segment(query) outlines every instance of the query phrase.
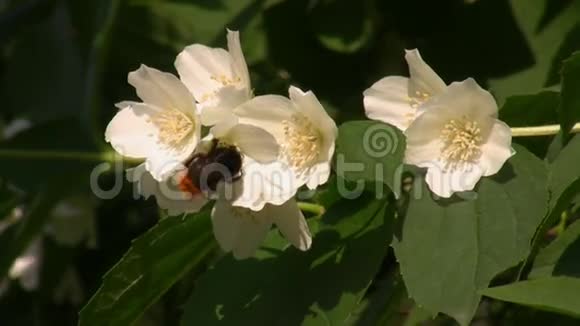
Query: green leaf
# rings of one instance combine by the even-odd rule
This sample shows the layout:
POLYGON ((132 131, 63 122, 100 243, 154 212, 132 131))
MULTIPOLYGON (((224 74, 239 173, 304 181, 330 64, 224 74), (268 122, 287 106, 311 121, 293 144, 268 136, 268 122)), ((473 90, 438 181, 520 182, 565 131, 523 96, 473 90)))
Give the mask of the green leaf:
POLYGON ((574 136, 571 140, 562 150, 555 160, 549 167, 550 178, 549 187, 551 194, 551 205, 552 211, 556 207, 564 205, 565 206, 574 195, 580 191, 580 188, 572 186, 580 180, 580 169, 578 169, 578 163, 580 160, 580 136, 574 136))
POLYGON ((530 306, 539 309, 557 312, 577 317, 580 317, 580 279, 567 277, 552 277, 534 280, 519 282, 504 286, 484 289, 480 293, 486 296, 500 300, 530 306))
POLYGON ((568 140, 570 131, 576 122, 580 121, 580 95, 577 90, 580 89, 580 52, 577 52, 564 62, 562 73, 562 99, 559 112, 560 114, 560 121, 565 142, 568 140))
POLYGON ((361 326, 378 326, 401 325, 406 316, 402 311, 410 301, 401 277, 398 274, 390 279, 375 280, 367 292, 364 300, 360 303, 358 309, 352 313, 352 325, 361 326))
POLYGON ((380 122, 370 121, 349 121, 339 126, 339 135, 337 141, 336 159, 335 170, 338 176, 352 182, 383 183, 389 186, 392 191, 399 195, 401 184, 401 176, 403 172, 403 160, 406 143, 403 135, 397 128, 380 122))
POLYGON ((324 46, 332 50, 345 53, 350 53, 355 52, 364 47, 368 46, 374 35, 377 24, 376 19, 376 9, 373 1, 363 0, 354 2, 346 0, 331 0, 318 2, 316 6, 312 9, 310 16, 311 23, 317 38, 324 46))
POLYGON ((453 317, 462 325, 468 325, 480 302, 479 290, 486 288, 495 275, 515 265, 527 256, 531 239, 537 226, 545 215, 548 198, 546 169, 544 163, 520 146, 515 146, 517 154, 506 163, 498 175, 480 180, 475 198, 461 200, 457 197, 447 200, 434 200, 425 184, 421 193, 411 197, 399 240, 394 242, 394 247, 409 294, 418 304, 433 313, 443 312, 453 317))
POLYGON ((559 219, 562 213, 569 205, 574 196, 580 192, 580 172, 577 167, 577 163, 580 158, 580 136, 575 136, 560 152, 554 160, 549 166, 549 178, 548 187, 550 195, 549 208, 548 214, 544 217, 533 238, 531 253, 523 267, 527 266, 537 253, 544 239, 544 237, 549 228, 559 219))
MULTIPOLYGON (((552 91, 546 91, 533 95, 512 96, 508 98, 499 112, 500 120, 504 121, 511 127, 523 127, 553 124, 557 124, 556 114, 560 101, 560 93, 552 91)), ((512 140, 523 146, 541 158, 545 157, 547 150, 551 143, 553 137, 549 136, 541 137, 517 137, 512 140)))
POLYGON ((168 217, 159 222, 156 226, 134 241, 130 249, 123 257, 105 276, 101 287, 80 312, 80 326, 100 325, 121 326, 133 324, 144 312, 153 303, 184 275, 195 266, 204 260, 215 248, 208 211, 196 215, 168 217))
POLYGON ((569 276, 580 277, 580 221, 576 221, 557 238, 545 248, 540 251, 534 260, 533 267, 528 277, 532 279, 551 276, 557 276, 562 275, 569 276))
POLYGON ((291 247, 283 249, 279 244, 272 246, 267 243, 255 258, 237 261, 230 255, 223 258, 216 266, 201 277, 191 298, 185 306, 182 325, 274 325, 278 324, 295 325, 344 324, 361 300, 386 253, 391 236, 391 224, 394 213, 390 206, 386 207, 384 201, 379 201, 370 196, 353 200, 343 200, 330 208, 320 221, 319 230, 313 237, 313 245, 306 253, 291 247))
MULTIPOLYGON (((574 27, 571 31, 569 31, 565 38, 552 62, 552 67, 548 79, 547 84, 550 85, 558 84, 560 82, 562 75, 562 66, 564 62, 570 55, 576 51, 580 50, 580 20, 574 27)), ((551 1, 548 3, 556 3, 551 1)))
POLYGON ((510 1, 514 16, 520 28, 525 35, 534 55, 533 65, 517 73, 501 78, 490 80, 490 88, 501 101, 509 96, 519 94, 527 94, 536 92, 544 87, 552 66, 552 61, 557 54, 560 46, 564 41, 568 33, 580 19, 580 2, 575 1, 566 9, 556 13, 548 24, 541 29, 538 29, 542 22, 546 8, 546 0, 530 0, 526 1, 510 1))

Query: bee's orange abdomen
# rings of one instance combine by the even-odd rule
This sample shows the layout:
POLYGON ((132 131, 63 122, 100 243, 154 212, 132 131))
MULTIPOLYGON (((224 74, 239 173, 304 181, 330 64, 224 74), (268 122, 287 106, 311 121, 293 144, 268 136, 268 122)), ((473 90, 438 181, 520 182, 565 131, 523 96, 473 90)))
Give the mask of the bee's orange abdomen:
POLYGON ((193 197, 201 193, 201 190, 195 186, 191 179, 186 175, 181 179, 181 180, 179 184, 179 188, 181 191, 190 193, 193 197))

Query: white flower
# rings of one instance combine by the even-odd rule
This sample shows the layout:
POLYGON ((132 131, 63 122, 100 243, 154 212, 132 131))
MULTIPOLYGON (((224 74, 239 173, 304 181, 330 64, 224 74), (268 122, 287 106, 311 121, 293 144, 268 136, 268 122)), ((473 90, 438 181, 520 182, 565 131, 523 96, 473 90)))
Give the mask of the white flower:
POLYGON ((452 83, 447 90, 420 108, 419 116, 406 131, 407 145, 405 156, 405 163, 416 165, 427 169, 426 181, 432 191, 440 197, 450 197, 453 193, 472 190, 481 177, 496 174, 507 160, 514 154, 511 144, 511 130, 507 125, 497 119, 498 111, 497 103, 490 93, 480 88, 472 78, 464 81, 452 83))
POLYGON ((123 102, 116 105, 121 109, 110 122, 105 133, 106 140, 110 143, 117 152, 126 157, 146 159, 145 167, 151 174, 155 180, 163 181, 177 169, 181 163, 187 159, 194 150, 200 138, 200 131, 201 127, 194 99, 185 86, 175 76, 142 65, 139 69, 129 74, 128 79, 129 83, 134 86, 143 103, 129 102, 123 102))
POLYGON ((168 215, 173 216, 183 214, 198 212, 209 200, 202 194, 194 195, 180 188, 181 181, 187 172, 186 167, 183 165, 174 172, 174 174, 162 182, 155 180, 151 174, 145 169, 145 164, 142 164, 132 169, 128 169, 126 173, 126 177, 128 181, 134 183, 134 194, 143 196, 146 199, 153 195, 158 205, 161 209, 166 210, 168 215))
MULTIPOLYGON (((175 66, 182 81, 188 88, 202 108, 202 120, 205 125, 212 125, 218 122, 214 117, 215 110, 226 109, 231 109, 253 97, 248 69, 242 51, 238 31, 227 31, 228 51, 220 48, 212 48, 199 44, 194 44, 187 47, 176 57, 175 66)), ((219 113, 217 118, 222 118, 219 113)))
POLYGON ((248 149, 241 148, 243 154, 243 175, 236 187, 236 195, 232 205, 258 210, 262 209, 266 203, 280 205, 293 197, 299 187, 306 184, 313 189, 319 184, 326 182, 330 169, 329 162, 334 150, 334 140, 336 136, 336 125, 326 114, 315 96, 310 92, 304 93, 293 87, 291 91, 292 101, 279 96, 265 96, 254 100, 247 66, 242 52, 238 32, 228 31, 228 51, 196 44, 187 47, 177 58, 175 64, 181 79, 191 92, 202 109, 201 120, 204 125, 214 126, 210 132, 216 138, 221 140, 220 130, 227 130, 237 123, 251 125, 264 129, 275 136, 281 146, 281 154, 276 161, 259 159, 254 155, 246 155, 248 149))
POLYGON ((264 129, 274 136, 280 146, 280 153, 277 161, 269 164, 257 164, 251 160, 245 162, 245 173, 252 175, 252 179, 248 178, 244 181, 250 182, 244 187, 249 189, 242 200, 234 201, 234 205, 260 210, 264 202, 280 205, 294 196, 298 188, 305 184, 309 189, 314 189, 328 180, 338 131, 335 123, 328 115, 312 91, 304 92, 295 87, 290 87, 289 92, 290 99, 275 95, 258 96, 236 108, 234 112, 239 118, 241 123, 250 124, 264 129))
POLYGON ((263 241, 271 228, 272 224, 276 225, 284 237, 295 247, 303 251, 310 249, 312 240, 307 223, 295 200, 291 199, 279 206, 268 204, 259 211, 254 211, 247 208, 232 206, 230 201, 223 199, 218 199, 212 211, 212 219, 214 234, 222 249, 226 252, 232 252, 235 258, 240 259, 251 257, 263 241))
MULTIPOLYGON (((198 212, 208 201, 208 194, 202 193, 190 193, 183 180, 189 178, 187 166, 181 165, 175 169, 173 174, 163 182, 157 182, 146 169, 143 163, 135 168, 127 170, 127 180, 134 183, 136 192, 146 198, 154 196, 159 207, 167 211, 168 215, 175 215, 198 212)), ((242 157, 250 158, 258 162, 272 162, 278 155, 279 148, 274 137, 262 129, 249 125, 231 122, 229 123, 222 123, 212 128, 212 134, 199 143, 196 153, 207 152, 207 148, 213 137, 219 138, 220 146, 234 146, 240 153, 242 157)), ((241 196, 243 187, 235 186, 229 200, 237 196, 241 196)), ((224 174, 229 172, 222 170, 214 170, 223 172, 224 174)), ((246 174, 242 169, 242 179, 246 174)), ((209 169, 215 169, 215 166, 208 166, 209 169)))
POLYGON ((369 119, 381 121, 392 125, 403 131, 405 131, 421 112, 418 107, 429 101, 432 97, 441 93, 445 90, 446 86, 442 79, 422 60, 418 50, 406 50, 405 58, 409 67, 409 78, 398 76, 391 76, 381 79, 364 92, 364 105, 366 114, 369 119))

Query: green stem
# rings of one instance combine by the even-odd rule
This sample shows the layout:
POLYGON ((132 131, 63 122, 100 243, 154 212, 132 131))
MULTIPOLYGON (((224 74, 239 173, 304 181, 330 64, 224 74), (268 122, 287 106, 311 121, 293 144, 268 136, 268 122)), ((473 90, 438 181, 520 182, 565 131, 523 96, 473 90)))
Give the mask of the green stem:
POLYGON ((142 162, 142 160, 127 158, 122 157, 114 152, 87 152, 65 151, 26 150, 20 150, 0 149, 0 158, 17 159, 31 159, 54 160, 74 160, 94 162, 115 162, 124 161, 134 163, 142 162))
POLYGON ((317 217, 322 216, 325 212, 325 208, 324 206, 312 203, 304 202, 298 202, 298 207, 304 212, 308 212, 313 214, 317 217))
MULTIPOLYGON (((543 125, 545 126, 521 127, 515 127, 511 128, 513 138, 514 137, 522 137, 539 136, 556 135, 560 130, 560 125, 543 125)), ((570 133, 576 133, 580 132, 580 123, 576 123, 573 127, 570 133)))

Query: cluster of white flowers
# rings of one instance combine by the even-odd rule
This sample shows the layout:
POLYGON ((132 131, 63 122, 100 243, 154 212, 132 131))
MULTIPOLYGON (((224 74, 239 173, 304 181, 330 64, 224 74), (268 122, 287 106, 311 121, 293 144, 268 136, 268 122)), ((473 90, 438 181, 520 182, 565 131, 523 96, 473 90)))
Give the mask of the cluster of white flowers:
POLYGON ((497 173, 503 165, 514 153, 511 147, 511 130, 506 124, 498 120, 498 106, 492 95, 483 89, 471 78, 448 85, 424 62, 417 50, 408 50, 405 56, 409 69, 410 78, 391 76, 381 79, 364 92, 364 104, 366 113, 369 118, 391 124, 404 132, 407 138, 407 145, 404 162, 427 169, 426 181, 430 189, 439 196, 447 198, 457 192, 473 190, 476 184, 482 176, 489 176, 497 173))
MULTIPOLYGON (((142 196, 156 198, 158 205, 172 215, 196 212, 211 200, 216 199, 212 212, 214 233, 221 247, 239 259, 252 256, 274 224, 297 249, 306 250, 311 246, 311 236, 306 222, 294 197, 302 185, 312 190, 328 180, 338 129, 313 93, 290 87, 288 97, 273 95, 254 96, 246 63, 242 51, 238 32, 227 31, 228 50, 196 44, 187 47, 176 57, 175 66, 179 77, 144 66, 129 74, 128 79, 143 102, 122 102, 117 105, 120 110, 107 127, 106 138, 117 152, 127 157, 143 159, 144 163, 127 171, 127 177, 142 196), (218 169, 223 175, 212 184, 202 170, 215 163, 222 164, 218 169)), ((390 76, 382 79, 364 92, 364 105, 368 117, 391 124, 402 130, 408 139, 404 162, 427 169, 426 181, 432 191, 442 197, 449 197, 456 192, 472 190, 481 177, 495 174, 513 153, 510 128, 497 119, 498 107, 493 97, 472 79, 447 85, 422 59, 417 49, 405 54, 411 77, 390 76)))
MULTIPOLYGON (((298 189, 305 185, 311 190, 327 181, 330 173, 330 161, 334 152, 337 127, 313 93, 290 87, 289 98, 275 95, 254 96, 246 63, 242 52, 238 32, 227 31, 228 50, 196 44, 186 47, 177 57, 175 64, 179 77, 144 66, 129 74, 128 81, 135 89, 142 102, 123 102, 116 105, 120 109, 107 127, 106 138, 117 152, 126 157, 143 159, 144 163, 128 171, 127 177, 144 197, 154 196, 159 206, 172 215, 197 212, 211 199, 216 199, 211 215, 216 238, 223 249, 240 259, 252 256, 273 224, 297 249, 306 250, 311 246, 311 237, 308 226, 294 197, 298 189), (234 149, 241 160, 239 175, 224 176, 216 189, 198 189, 197 174, 191 170, 201 162, 200 158, 216 148, 234 149)), ((227 160, 224 173, 233 172, 227 160)))

